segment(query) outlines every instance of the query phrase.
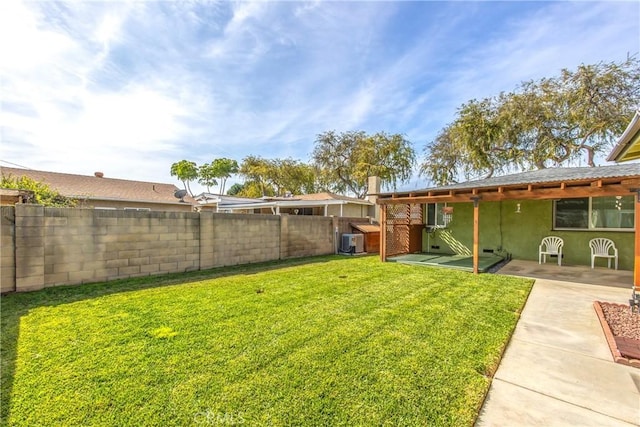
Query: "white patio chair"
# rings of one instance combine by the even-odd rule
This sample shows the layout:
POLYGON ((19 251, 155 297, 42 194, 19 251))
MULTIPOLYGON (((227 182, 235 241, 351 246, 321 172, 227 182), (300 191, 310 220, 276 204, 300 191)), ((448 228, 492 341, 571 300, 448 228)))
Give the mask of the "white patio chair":
POLYGON ((615 261, 615 269, 618 270, 618 251, 613 241, 609 239, 605 238, 595 238, 590 240, 589 244, 591 251, 591 268, 594 269, 594 262, 596 257, 607 258, 608 264, 608 268, 611 268, 611 259, 613 258, 615 261), (613 250, 612 254, 609 252, 613 250))
POLYGON ((543 238, 539 247, 539 265, 543 262, 546 263, 546 255, 557 255, 558 261, 558 265, 561 266, 562 258, 562 249, 564 243, 562 238, 555 236, 550 236, 543 238))

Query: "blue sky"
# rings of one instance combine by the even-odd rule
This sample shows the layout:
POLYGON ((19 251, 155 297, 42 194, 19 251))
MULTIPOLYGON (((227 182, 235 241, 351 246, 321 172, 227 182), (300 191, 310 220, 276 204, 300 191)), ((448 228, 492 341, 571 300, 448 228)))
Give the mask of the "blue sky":
MULTIPOLYGON (((4 0, 0 5, 1 138, 0 166, 22 165, 35 169, 84 174, 103 171, 107 177, 177 183, 169 174, 170 164, 185 158, 201 164, 218 157, 242 158, 251 154, 268 158, 289 157, 309 161, 316 135, 327 130, 403 133, 422 157, 424 147, 454 116, 461 103, 514 89, 521 81, 557 75, 562 68, 573 68, 582 63, 620 61, 640 51, 640 2, 171 2, 20 2, 4 0)), ((406 187, 424 187, 427 182, 416 176, 406 187)))

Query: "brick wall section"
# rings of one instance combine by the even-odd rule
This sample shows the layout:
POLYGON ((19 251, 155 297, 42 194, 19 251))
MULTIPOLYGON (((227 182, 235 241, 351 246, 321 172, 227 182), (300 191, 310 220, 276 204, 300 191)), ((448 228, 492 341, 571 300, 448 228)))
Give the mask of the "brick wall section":
POLYGON ((34 205, 17 204, 15 207, 15 259, 16 291, 30 291, 44 288, 45 267, 44 264, 45 241, 44 208, 40 206, 34 205))
POLYGON ((296 257, 330 254, 335 252, 334 230, 338 227, 338 219, 327 217, 224 214, 209 212, 194 212, 138 211, 50 208, 33 205, 15 205, 15 228, 12 223, 13 206, 7 209, 2 224, 2 291, 29 291, 51 286, 107 281, 117 279, 252 263, 296 257))
POLYGON ((199 261, 200 269, 207 269, 215 267, 214 238, 214 213, 211 211, 202 211, 200 214, 200 223, 199 254, 200 252, 199 261))
POLYGON ((0 293, 15 291, 15 210, 13 206, 2 206, 0 209, 0 240, 1 244, 0 249, 0 293))
POLYGON ((279 216, 271 215, 239 214, 230 214, 214 213, 213 218, 213 236, 212 240, 214 256, 214 267, 271 261, 279 259, 280 237, 280 231, 281 225, 279 216))
POLYGON ((281 229, 281 236, 280 257, 283 259, 297 257, 311 256, 334 253, 334 221, 332 217, 281 215, 282 226, 281 229))

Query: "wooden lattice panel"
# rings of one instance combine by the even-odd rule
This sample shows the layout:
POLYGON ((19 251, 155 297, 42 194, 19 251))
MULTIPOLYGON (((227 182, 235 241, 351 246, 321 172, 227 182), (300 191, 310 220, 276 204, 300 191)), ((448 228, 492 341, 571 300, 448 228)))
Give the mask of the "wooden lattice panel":
POLYGON ((423 207, 419 204, 407 204, 391 205, 387 205, 385 234, 386 232, 386 256, 392 256, 402 254, 406 254, 417 250, 419 251, 421 247, 421 232, 423 224, 423 207))

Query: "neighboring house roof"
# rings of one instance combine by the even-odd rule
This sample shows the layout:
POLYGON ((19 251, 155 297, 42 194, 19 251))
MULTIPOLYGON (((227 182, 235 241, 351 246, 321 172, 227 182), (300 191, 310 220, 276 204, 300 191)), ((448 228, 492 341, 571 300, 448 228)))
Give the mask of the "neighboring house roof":
POLYGON ((315 194, 299 195, 288 197, 278 197, 258 199, 250 199, 250 202, 231 203, 222 205, 219 205, 219 209, 235 210, 246 209, 269 208, 291 208, 318 207, 334 205, 357 204, 362 205, 373 206, 372 202, 366 200, 332 194, 334 193, 313 193, 315 194))
POLYGON ((373 204, 365 200, 336 194, 328 192, 320 192, 322 193, 317 193, 289 196, 264 196, 260 198, 248 198, 224 195, 208 193, 202 193, 196 196, 195 199, 202 204, 207 203, 220 203, 224 204, 229 203, 260 203, 282 201, 346 201, 359 204, 373 204))
MULTIPOLYGON (((15 168, 2 167, 0 171, 3 175, 17 177, 25 176, 37 181, 42 182, 66 197, 90 200, 127 201, 136 202, 170 204, 183 204, 174 196, 174 192, 179 189, 174 185, 169 184, 109 178, 101 177, 99 172, 92 176, 80 175, 15 168)), ((191 197, 187 196, 183 200, 188 204, 196 203, 191 197)))
POLYGON ((336 194, 328 192, 322 192, 318 193, 299 195, 293 196, 293 199, 312 201, 333 200, 339 200, 346 201, 358 204, 372 204, 365 200, 336 194))
POLYGON ((262 199, 258 199, 241 197, 231 196, 218 194, 208 193, 202 193, 194 197, 194 198, 198 203, 203 204, 217 204, 222 205, 232 203, 258 203, 262 202, 262 199))
MULTIPOLYGON (((514 174, 483 179, 454 184, 411 191, 406 193, 422 193, 436 190, 441 191, 489 188, 493 187, 504 186, 535 184, 544 184, 562 182, 568 183, 573 181, 597 180, 606 178, 635 177, 640 176, 640 164, 628 164, 624 165, 615 165, 591 167, 563 167, 542 169, 514 174)), ((386 193, 389 194, 399 194, 397 193, 386 193)))
POLYGON ((621 162, 640 159, 640 111, 636 111, 634 116, 608 157, 606 161, 612 161, 621 162))

